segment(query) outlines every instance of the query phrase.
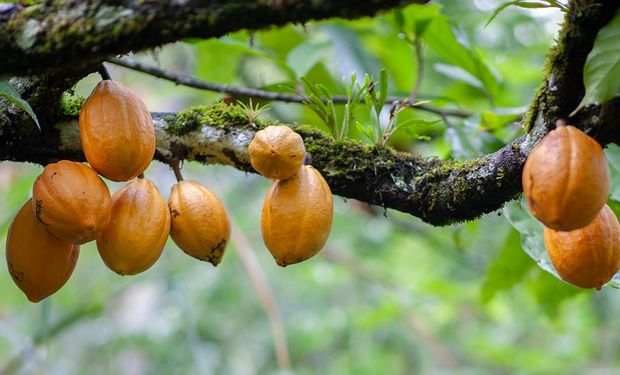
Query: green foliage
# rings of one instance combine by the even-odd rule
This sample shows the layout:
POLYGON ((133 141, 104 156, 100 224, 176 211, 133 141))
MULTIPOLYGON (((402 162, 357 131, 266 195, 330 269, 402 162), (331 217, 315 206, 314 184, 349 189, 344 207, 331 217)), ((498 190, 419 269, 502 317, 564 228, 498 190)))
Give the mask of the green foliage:
POLYGON ((486 274, 486 279, 481 290, 481 297, 484 303, 490 301, 499 291, 508 290, 520 282, 532 269, 534 265, 531 258, 526 255, 521 248, 519 240, 520 236, 519 232, 513 229, 509 233, 504 244, 497 257, 490 265, 486 274))
POLYGON ((357 76, 355 73, 351 75, 349 82, 345 82, 346 92, 346 103, 344 106, 344 115, 342 121, 338 117, 334 101, 330 92, 323 84, 314 84, 305 78, 301 78, 305 86, 309 93, 306 97, 306 105, 316 113, 327 126, 330 130, 333 136, 339 139, 348 137, 349 133, 349 128, 355 119, 354 114, 356 107, 361 101, 374 87, 374 82, 367 74, 362 85, 357 82, 357 76))
POLYGON ((40 126, 36 115, 28 102, 22 99, 20 94, 14 89, 8 81, 0 81, 0 96, 5 98, 28 114, 33 121, 40 130, 40 126))
POLYGON ((618 11, 612 20, 598 32, 592 50, 589 54, 585 63, 583 80, 586 88, 586 94, 573 114, 585 106, 592 103, 602 103, 620 95, 620 63, 617 56, 620 52, 620 11, 618 11))
POLYGON ((451 27, 450 23, 447 17, 440 13, 438 5, 425 6, 420 5, 407 8, 411 10, 407 14, 401 30, 406 33, 411 30, 422 39, 423 42, 436 53, 446 62, 463 70, 480 82, 481 87, 483 88, 490 99, 499 94, 499 84, 497 79, 485 63, 480 57, 475 49, 468 48, 459 42, 451 27))
POLYGON ((530 9, 553 8, 558 8, 566 11, 568 10, 567 6, 557 1, 553 0, 527 1, 516 0, 511 1, 507 1, 503 3, 498 7, 496 9, 485 25, 485 27, 489 25, 499 14, 508 7, 512 6, 516 6, 521 8, 530 9))

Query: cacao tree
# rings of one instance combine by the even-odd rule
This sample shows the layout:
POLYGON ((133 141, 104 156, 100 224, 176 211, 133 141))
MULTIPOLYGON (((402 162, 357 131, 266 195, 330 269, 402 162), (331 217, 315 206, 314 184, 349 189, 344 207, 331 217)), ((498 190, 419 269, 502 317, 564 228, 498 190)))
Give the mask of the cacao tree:
MULTIPOLYGON (((374 373, 395 365, 393 372, 463 366, 491 371, 524 369, 509 363, 511 355, 534 356, 529 351, 495 353, 487 340, 489 354, 472 354, 466 349, 472 342, 425 328, 442 320, 436 316, 417 319, 409 308, 414 302, 400 296, 403 292, 418 296, 420 286, 444 282, 443 291, 479 277, 474 288, 486 304, 519 282, 550 317, 558 316, 562 302, 593 294, 562 283, 545 250, 542 225, 531 216, 521 195, 523 166, 534 148, 560 122, 575 126, 604 147, 611 171, 609 206, 618 215, 620 153, 618 119, 620 115, 620 4, 614 0, 433 2, 428 0, 316 1, 271 0, 158 2, 144 1, 67 1, 0 2, 0 161, 14 169, 66 160, 85 162, 77 119, 86 97, 100 79, 114 78, 153 98, 149 107, 155 125, 157 173, 179 173, 178 162, 183 162, 184 173, 212 168, 204 166, 218 163, 249 174, 232 176, 223 190, 236 188, 236 201, 221 199, 234 212, 251 212, 258 218, 261 210, 242 198, 262 183, 253 166, 247 148, 257 131, 275 123, 290 126, 304 139, 307 163, 321 173, 347 216, 339 220, 337 207, 334 233, 341 227, 343 234, 329 243, 322 257, 369 284, 388 289, 395 302, 373 312, 398 315, 421 341, 427 360, 420 366, 402 358, 392 360, 388 349, 379 353, 382 365, 361 364, 359 368, 374 373), (409 271, 434 274, 432 281, 403 289, 405 260, 412 261, 409 271), (373 259, 392 279, 361 262, 376 250, 387 259, 373 259), (441 252, 443 248, 468 250, 478 245, 492 249, 485 255, 441 252), (395 252, 400 245, 418 246, 440 252, 417 259, 414 248, 395 252), (434 255, 451 264, 437 274, 434 255), (337 252, 337 246, 362 249, 361 253, 337 252), (456 349, 444 344, 452 338, 460 343, 456 349)), ((243 215, 233 216, 231 240, 274 328, 273 363, 257 366, 258 372, 291 368, 316 369, 301 348, 304 335, 298 335, 287 345, 278 311, 262 270, 249 249, 263 245, 249 232, 243 215)), ((160 372, 173 371, 174 363, 189 372, 226 372, 235 367, 216 360, 213 367, 195 352, 187 354, 192 366, 172 354, 162 355, 160 372)), ((107 297, 62 312, 70 322, 105 315, 107 297)), ((0 213, 1 237, 26 196, 7 184, 3 195, 21 194, 0 213)), ((194 316, 186 328, 193 348, 206 341, 194 316)), ((21 371, 30 361, 19 353, 7 356, 6 372, 21 371)), ((36 345, 64 328, 61 320, 32 339, 36 345)), ((550 368, 540 364, 524 370, 543 372, 569 365, 557 359, 550 368)), ((321 279, 332 272, 318 268, 296 277, 321 279)), ((350 361, 340 367, 332 362, 324 370, 335 372, 356 367, 350 361)), ((454 293, 438 294, 457 305, 467 303, 454 293)), ((220 320, 235 315, 231 306, 215 314, 220 320)), ((178 295, 186 313, 196 307, 178 295)), ((182 296, 173 279, 170 275, 167 285, 182 296)), ((387 346, 408 347, 386 339, 387 346)), ((268 275, 286 285, 286 277, 268 275)), ((329 335, 326 327, 315 335, 329 335)), ((618 276, 609 285, 620 286, 618 276)), ((261 310, 258 303, 247 312, 261 310)), ((614 358, 605 365, 619 365, 614 358)), ((296 273, 294 265, 285 275, 296 273)))

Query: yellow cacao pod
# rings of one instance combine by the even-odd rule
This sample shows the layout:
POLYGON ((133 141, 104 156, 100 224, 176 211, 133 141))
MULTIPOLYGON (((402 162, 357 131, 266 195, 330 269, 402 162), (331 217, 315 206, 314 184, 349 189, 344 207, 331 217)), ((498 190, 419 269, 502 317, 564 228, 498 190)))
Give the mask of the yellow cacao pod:
POLYGON ((115 272, 121 275, 133 275, 144 271, 151 267, 159 258, 163 250, 170 228, 170 216, 166 202, 155 185, 146 178, 138 178, 113 194, 112 219, 109 225, 97 239, 97 247, 101 257, 106 265, 115 272))
POLYGON ((6 243, 6 258, 9 271, 13 280, 31 302, 38 302, 59 290, 69 279, 76 265, 79 254, 79 246, 58 239, 49 233, 36 218, 32 211, 30 198, 21 208, 9 227, 6 243))
POLYGON ((230 234, 230 226, 226 210, 216 195, 204 186, 193 180, 183 180, 172 187, 168 203, 171 215, 171 222, 170 235, 174 242, 187 254, 200 260, 207 261, 216 266, 220 263, 229 240, 230 234))
POLYGON ((330 233, 333 216, 333 201, 330 189, 320 172, 310 166, 303 166, 297 174, 289 179, 276 181, 267 193, 263 204, 261 225, 264 243, 274 257, 277 264, 283 267, 306 260, 315 255, 324 245, 330 233))
POLYGON ((57 163, 48 164, 36 180, 33 187, 32 209, 38 219, 50 233, 62 240, 77 244, 82 244, 95 239, 109 223, 112 205, 109 189, 96 172, 85 164, 63 160, 57 163))
POLYGON ((81 143, 86 158, 91 166, 104 177, 114 181, 127 181, 137 176, 147 168, 153 159, 155 148, 155 134, 151 116, 145 105, 140 98, 121 83, 110 80, 103 80, 98 84, 82 107, 79 118, 81 143))
POLYGON ((606 159, 601 147, 596 141, 578 129, 570 125, 560 127, 548 133, 532 151, 525 164, 522 176, 523 189, 532 214, 546 226, 558 230, 569 231, 583 227, 592 222, 607 200, 610 189, 610 175, 606 159))
POLYGON ((296 174, 301 168, 305 154, 305 148, 302 137, 287 126, 269 126, 264 129, 256 133, 248 148, 251 164, 255 170, 267 178, 276 180, 289 178, 296 174))
POLYGON ((594 288, 599 289, 613 277, 620 268, 620 225, 616 217, 609 207, 605 205, 593 221, 588 225, 582 228, 567 232, 559 231, 545 227, 544 232, 545 245, 552 263, 560 276, 566 281, 574 285, 584 288, 594 288))

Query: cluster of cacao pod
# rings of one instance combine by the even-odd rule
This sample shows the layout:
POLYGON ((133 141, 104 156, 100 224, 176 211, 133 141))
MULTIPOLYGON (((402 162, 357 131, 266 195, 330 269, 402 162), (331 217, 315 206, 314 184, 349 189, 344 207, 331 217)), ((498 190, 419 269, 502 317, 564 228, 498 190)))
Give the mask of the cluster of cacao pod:
POLYGON ((177 245, 189 255, 216 265, 220 262, 229 239, 230 229, 227 213, 219 199, 206 188, 195 181, 181 181, 173 187, 167 204, 154 183, 144 177, 143 173, 152 161, 155 150, 155 136, 151 115, 139 97, 119 82, 104 80, 99 83, 82 107, 79 122, 82 147, 89 165, 65 160, 47 165, 34 184, 32 197, 22 206, 10 226, 6 243, 6 257, 11 277, 31 302, 37 302, 56 292, 67 282, 75 267, 79 254, 81 244, 94 240, 105 264, 119 275, 132 275, 145 271, 159 259, 169 234, 177 245), (131 181, 112 195, 99 175, 116 182, 131 181))
POLYGON ((547 252, 554 267, 562 279, 578 287, 599 289, 613 277, 620 269, 620 223, 606 203, 610 189, 610 174, 605 156, 599 143, 577 128, 559 122, 557 128, 548 133, 532 151, 525 164, 522 176, 523 189, 530 209, 535 218, 544 224, 544 241, 547 252))
POLYGON ((330 188, 319 171, 308 165, 304 165, 305 147, 302 137, 287 126, 269 126, 256 133, 248 148, 251 164, 254 169, 264 176, 275 181, 267 193, 262 207, 261 228, 264 242, 277 264, 283 267, 307 260, 319 252, 327 240, 330 232, 333 218, 333 201, 330 188))

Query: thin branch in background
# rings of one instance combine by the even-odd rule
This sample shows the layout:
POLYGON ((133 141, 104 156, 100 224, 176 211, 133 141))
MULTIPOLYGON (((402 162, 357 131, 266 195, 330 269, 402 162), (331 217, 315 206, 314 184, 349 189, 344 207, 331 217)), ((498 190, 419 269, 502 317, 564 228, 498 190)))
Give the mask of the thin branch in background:
POLYGON ((422 48, 422 42, 420 38, 416 35, 413 41, 411 41, 414 47, 417 64, 417 73, 416 82, 413 90, 410 95, 410 102, 415 103, 420 91, 421 85, 423 80, 424 72, 424 58, 422 48))
POLYGON ((278 365, 283 370, 290 370, 291 366, 290 358, 282 320, 274 297, 270 289, 267 278, 248 240, 242 232, 233 217, 230 217, 231 227, 231 242, 239 254, 244 267, 253 285, 267 315, 271 326, 278 365))
MULTIPOLYGON (((297 103, 302 104, 306 101, 306 97, 298 94, 282 93, 247 87, 233 86, 203 81, 187 75, 176 73, 147 64, 128 58, 114 58, 109 61, 110 63, 173 82, 177 84, 202 90, 224 93, 236 97, 248 97, 270 101, 277 101, 289 103, 297 103)), ((469 118, 472 114, 469 112, 451 109, 443 109, 424 104, 420 105, 416 105, 415 109, 445 116, 464 118, 469 118)), ((346 104, 348 99, 346 96, 333 96, 331 99, 334 104, 346 104)), ((399 97, 388 97, 386 102, 391 102, 398 101, 403 103, 408 102, 413 106, 414 102, 406 101, 399 97)), ((324 97, 323 101, 328 101, 324 97)))
POLYGON ((412 311, 411 304, 407 302, 403 296, 410 295, 409 291, 405 290, 396 282, 387 275, 370 268, 363 263, 341 251, 326 247, 319 253, 322 257, 331 262, 340 265, 361 279, 368 281, 372 283, 381 285, 390 291, 400 305, 406 318, 406 322, 428 349, 435 361, 445 367, 453 368, 458 367, 460 362, 448 348, 444 346, 429 327, 431 326, 412 311))

